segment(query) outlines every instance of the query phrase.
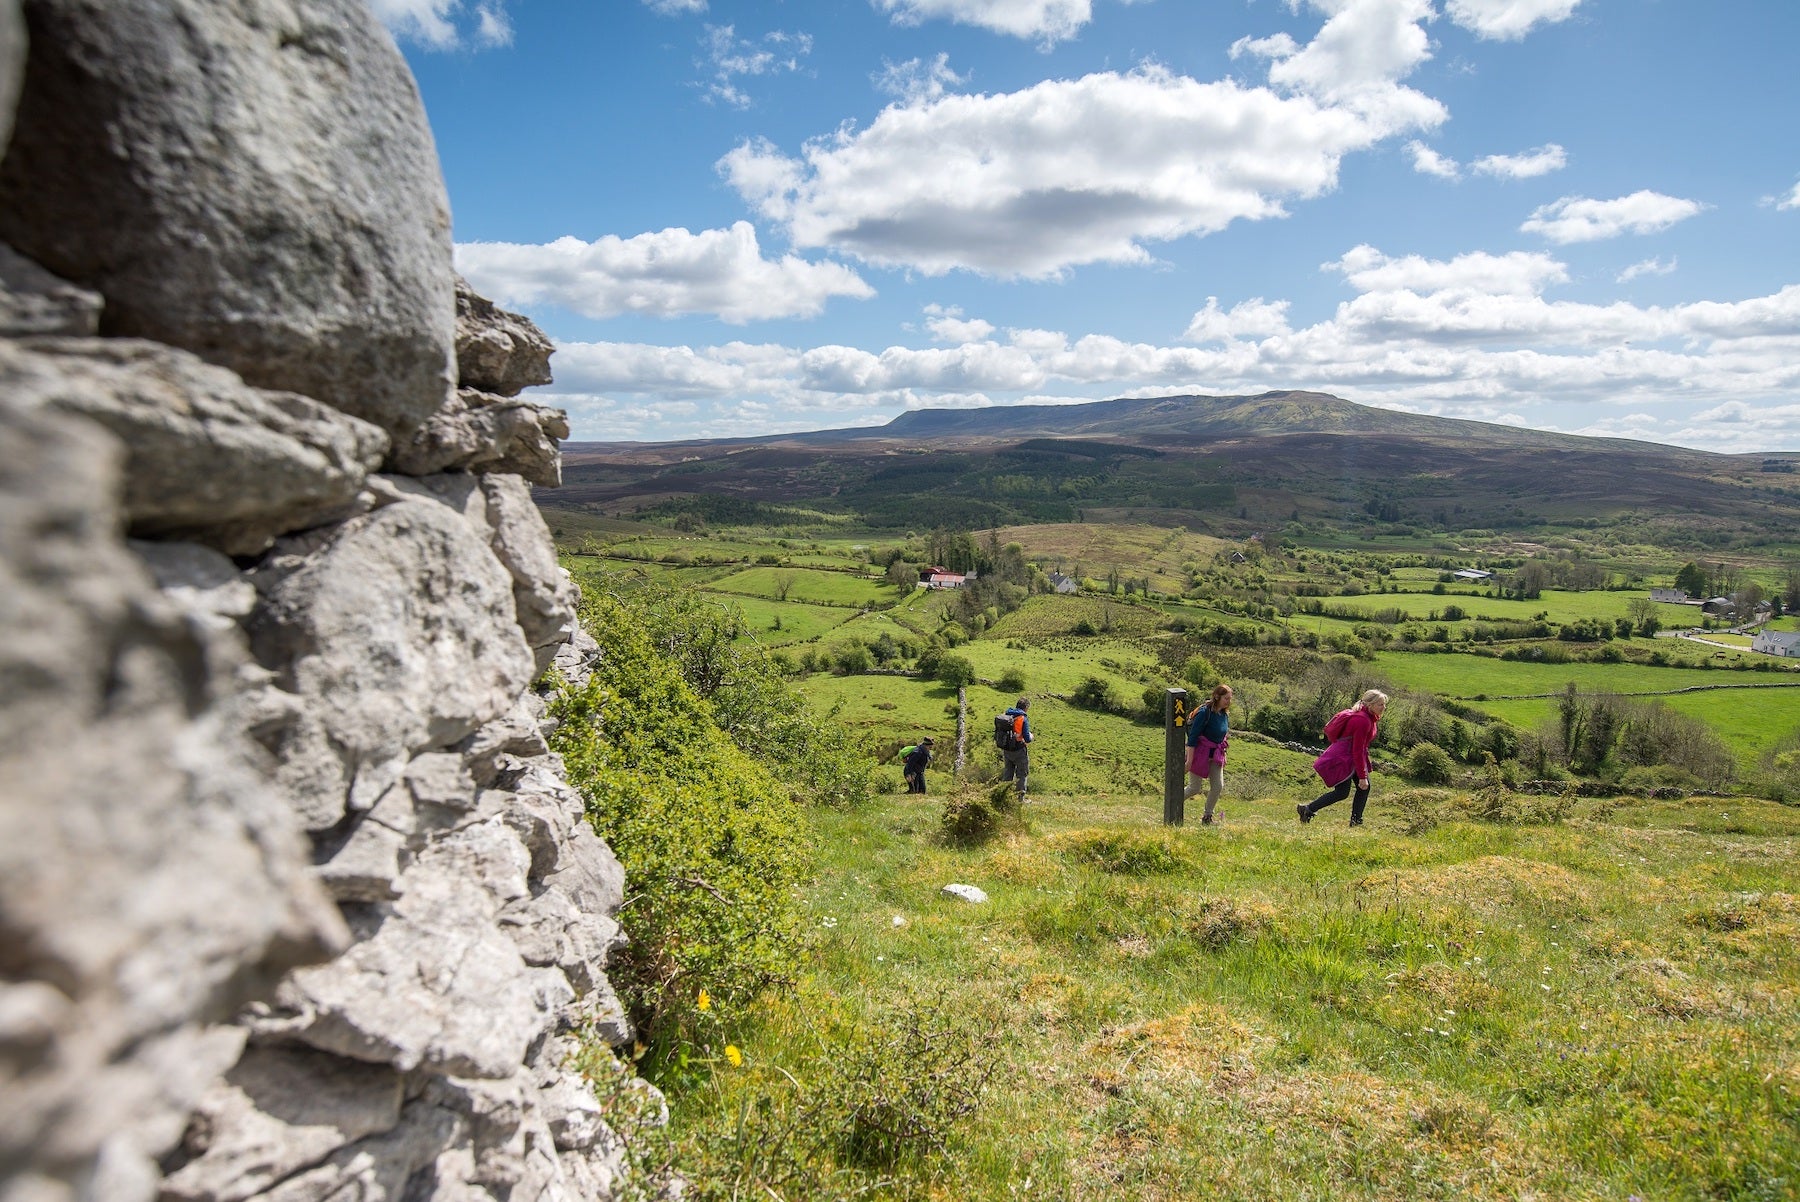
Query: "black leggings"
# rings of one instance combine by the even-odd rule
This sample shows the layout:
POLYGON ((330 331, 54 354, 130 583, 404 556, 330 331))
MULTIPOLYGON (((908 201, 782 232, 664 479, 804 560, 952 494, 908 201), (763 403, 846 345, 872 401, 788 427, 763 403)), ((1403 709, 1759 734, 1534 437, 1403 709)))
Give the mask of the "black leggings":
MULTIPOLYGON (((1326 807, 1350 797, 1356 779, 1353 775, 1316 799, 1307 807, 1309 814, 1314 814, 1326 807)), ((1355 788, 1351 815, 1352 821, 1361 821, 1369 795, 1369 789, 1366 785, 1360 788, 1355 788)))

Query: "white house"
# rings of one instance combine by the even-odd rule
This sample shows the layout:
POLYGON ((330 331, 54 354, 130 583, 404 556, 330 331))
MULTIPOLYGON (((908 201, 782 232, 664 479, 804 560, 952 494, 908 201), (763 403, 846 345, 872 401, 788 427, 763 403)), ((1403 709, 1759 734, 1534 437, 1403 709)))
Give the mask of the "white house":
POLYGON ((1800 658, 1800 632, 1770 631, 1760 631, 1753 637, 1752 651, 1786 657, 1800 658))
POLYGON ((1077 581, 1058 572, 1052 572, 1047 576, 1054 592, 1069 594, 1077 592, 1079 587, 1077 581))
POLYGON ((1678 604, 1686 604, 1691 603, 1691 599, 1685 590, 1676 588, 1653 587, 1650 591, 1650 597, 1651 601, 1678 604))

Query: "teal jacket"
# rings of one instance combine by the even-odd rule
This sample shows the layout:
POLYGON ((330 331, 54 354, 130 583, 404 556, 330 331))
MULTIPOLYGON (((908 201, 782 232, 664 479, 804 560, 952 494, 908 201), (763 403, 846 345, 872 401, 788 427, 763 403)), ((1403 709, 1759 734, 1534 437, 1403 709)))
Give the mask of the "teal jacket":
POLYGON ((1229 729, 1229 716, 1227 711, 1212 711, 1209 702, 1194 712, 1187 725, 1186 742, 1189 747, 1194 747, 1202 736, 1216 743, 1223 743, 1226 739, 1229 729))

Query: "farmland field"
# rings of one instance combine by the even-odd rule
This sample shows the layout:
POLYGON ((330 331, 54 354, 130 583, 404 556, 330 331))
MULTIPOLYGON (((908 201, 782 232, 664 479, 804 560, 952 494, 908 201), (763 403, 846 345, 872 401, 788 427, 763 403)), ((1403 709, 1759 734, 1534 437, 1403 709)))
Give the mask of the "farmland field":
POLYGON ((719 1068, 683 1123, 731 1125, 755 1120, 754 1098, 783 1099, 814 1070, 820 1016, 887 1023, 936 999, 964 1021, 938 1027, 962 1063, 994 1073, 980 1104, 955 1130, 945 1157, 917 1163, 918 1197, 1014 1200, 1027 1179, 1033 1196, 1073 1200, 1223 1198, 1753 1199, 1787 1197, 1800 1172, 1800 1043, 1789 1019, 1800 970, 1789 952, 1800 931, 1793 863, 1800 813, 1755 801, 1585 803, 1563 823, 1474 823, 1447 792, 1420 792, 1404 812, 1379 793, 1365 832, 1331 820, 1299 828, 1284 789, 1227 798, 1223 827, 1164 831, 1152 799, 1130 789, 1149 764, 1095 753, 1117 782, 1108 790, 1039 797, 1017 828, 981 847, 950 847, 932 837, 941 798, 893 797, 861 812, 817 815, 823 861, 805 900, 818 945, 801 978, 729 1033, 743 1066, 719 1068), (973 907, 938 894, 946 880, 978 884, 991 900, 973 907), (1408 813, 1439 816, 1426 830, 1409 832, 1408 813))
POLYGON ((1462 654, 1431 655, 1384 651, 1373 658, 1376 669, 1397 683, 1446 697, 1478 701, 1484 697, 1558 694, 1572 680, 1582 691, 1630 694, 1663 693, 1700 686, 1800 683, 1778 675, 1619 663, 1533 663, 1462 654))
MULTIPOLYGON (((1412 618, 1427 619, 1429 614, 1456 604, 1473 620, 1527 621, 1541 614, 1555 615, 1559 621, 1591 617, 1613 619, 1627 617, 1630 602, 1643 596, 1641 592, 1607 591, 1564 593, 1547 589, 1539 599, 1521 600, 1467 594, 1452 587, 1445 595, 1428 592, 1370 593, 1359 596, 1323 598, 1323 603, 1367 614, 1394 607, 1412 618)), ((1665 628, 1698 624, 1700 615, 1696 607, 1659 603, 1658 610, 1665 628)))
POLYGON ((895 600, 899 594, 894 587, 870 578, 837 571, 775 567, 756 567, 733 573, 711 582, 710 587, 720 592, 757 597, 861 608, 895 600), (786 597, 780 599, 779 594, 784 585, 788 590, 786 597))

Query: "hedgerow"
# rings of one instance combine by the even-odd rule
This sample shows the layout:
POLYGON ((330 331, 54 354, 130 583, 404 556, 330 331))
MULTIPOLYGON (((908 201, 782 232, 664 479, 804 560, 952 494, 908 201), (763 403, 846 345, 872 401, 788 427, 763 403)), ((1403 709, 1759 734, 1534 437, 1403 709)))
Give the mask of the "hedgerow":
POLYGON ((795 793, 766 763, 737 746, 719 727, 713 707, 697 695, 664 648, 653 644, 637 613, 614 597, 599 593, 583 604, 583 622, 600 644, 600 665, 584 688, 566 688, 551 707, 560 724, 551 736, 599 834, 608 840, 625 869, 627 899, 620 916, 630 947, 608 969, 652 1053, 646 1069, 678 1067, 698 1015, 709 1006, 733 1013, 769 985, 788 979, 802 940, 795 891, 809 864, 807 823, 795 793))

